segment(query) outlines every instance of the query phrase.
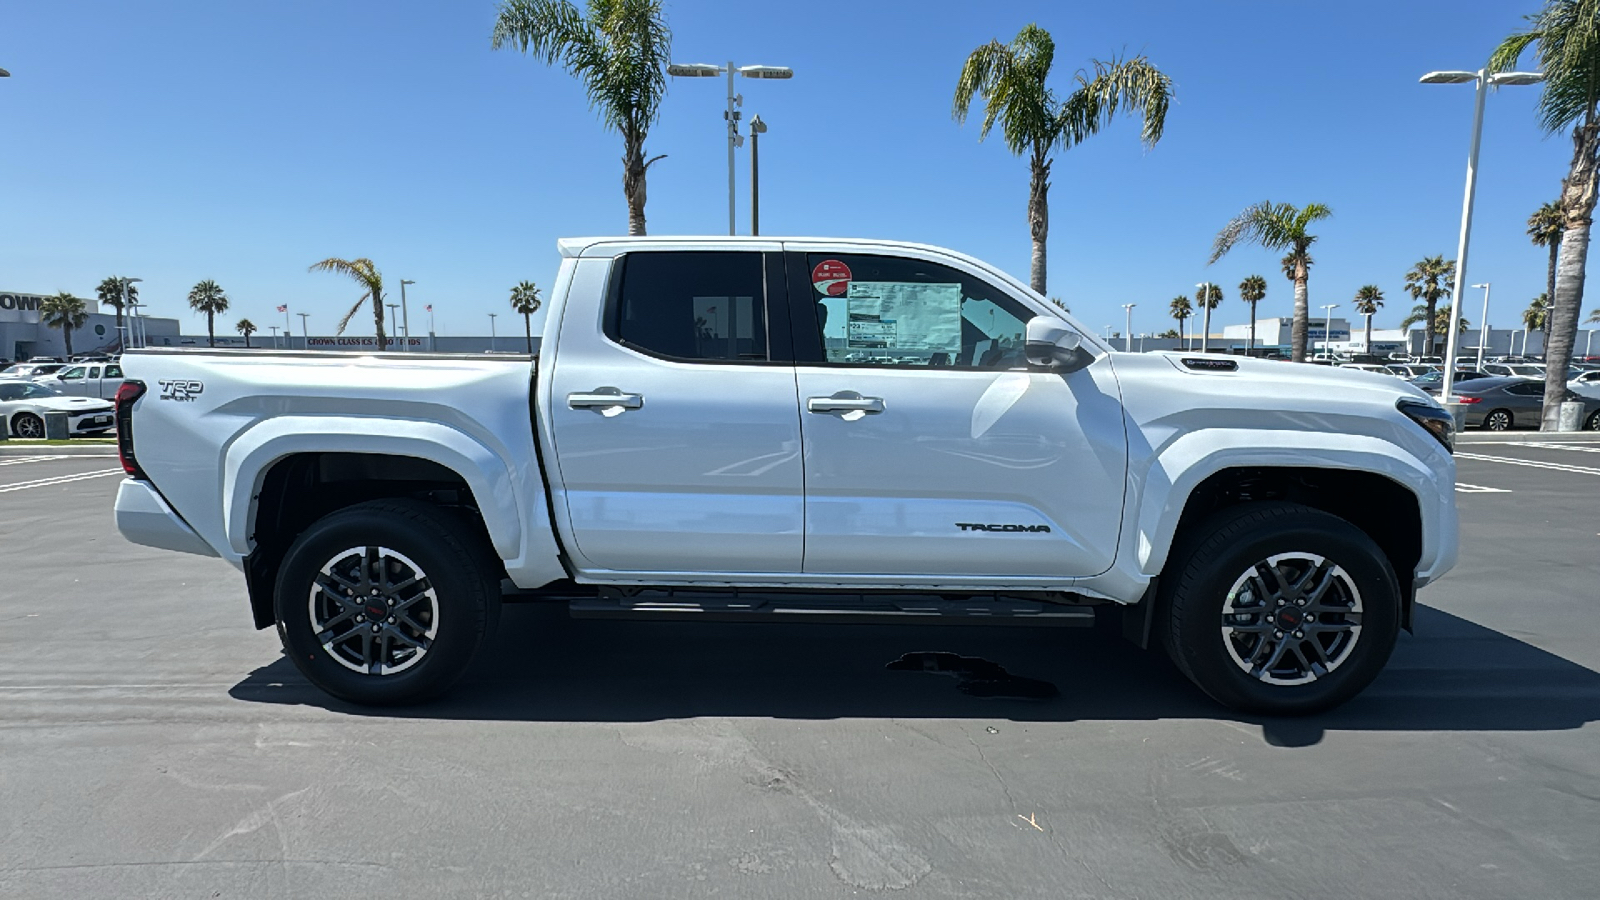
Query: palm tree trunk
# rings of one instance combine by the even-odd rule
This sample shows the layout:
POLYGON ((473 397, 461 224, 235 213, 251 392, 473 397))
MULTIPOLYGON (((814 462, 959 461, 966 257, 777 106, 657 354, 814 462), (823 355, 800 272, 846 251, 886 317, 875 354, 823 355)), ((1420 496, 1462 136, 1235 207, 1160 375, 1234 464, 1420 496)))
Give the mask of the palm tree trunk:
POLYGON ((1552 242, 1549 254, 1547 277, 1547 290, 1546 295, 1550 302, 1554 301, 1556 287, 1558 259, 1564 236, 1552 242))
POLYGON ((1365 350, 1368 355, 1373 354, 1371 332, 1372 334, 1372 319, 1371 315, 1366 315, 1365 340, 1365 350))
POLYGON ((1048 195, 1051 161, 1045 158, 1043 152, 1036 150, 1031 163, 1028 217, 1032 248, 1030 268, 1030 287, 1042 296, 1046 293, 1047 277, 1048 195))
POLYGON ((628 210, 628 235, 643 235, 647 234, 645 210, 647 200, 646 179, 646 165, 643 155, 642 140, 625 140, 625 155, 623 159, 625 168, 623 184, 628 210))
POLYGON ((1250 336, 1247 351, 1247 356, 1253 355, 1253 352, 1256 341, 1256 321, 1257 317, 1256 313, 1257 301, 1250 301, 1250 307, 1251 311, 1250 336))
POLYGON ((215 348, 214 323, 214 312, 207 310, 208 337, 208 346, 215 348))
POLYGON ((1308 284, 1308 272, 1302 263, 1297 263, 1294 284, 1294 303, 1291 333, 1291 358, 1293 362, 1304 362, 1306 358, 1309 309, 1308 284))
POLYGON ((377 291, 372 291, 376 338, 380 352, 386 349, 387 344, 382 298, 377 291))
POLYGON ((1600 148, 1600 123, 1594 122, 1592 112, 1585 122, 1574 130, 1574 157, 1563 187, 1562 205, 1565 212, 1565 228, 1562 239, 1555 293, 1546 314, 1544 358, 1546 377, 1541 431, 1555 431, 1559 424, 1559 410, 1568 393, 1566 373, 1575 343, 1577 326, 1582 306, 1589 236, 1596 199, 1596 169, 1600 148))
POLYGON ((1427 317, 1425 321, 1425 347, 1424 356, 1430 357, 1435 356, 1437 320, 1437 296, 1430 292, 1426 295, 1427 317))
POLYGON ((533 346, 531 340, 531 313, 524 313, 525 323, 525 334, 527 342, 527 351, 531 356, 533 353, 533 346))
POLYGON ((1203 305, 1203 332, 1201 342, 1201 352, 1208 352, 1209 330, 1209 321, 1211 310, 1210 305, 1203 305))
POLYGON ((64 323, 62 327, 65 350, 65 359, 70 360, 73 353, 71 334, 72 334, 72 328, 64 323))
POLYGON ((244 335, 246 342, 246 348, 249 349, 251 348, 251 336, 249 332, 246 332, 244 335))

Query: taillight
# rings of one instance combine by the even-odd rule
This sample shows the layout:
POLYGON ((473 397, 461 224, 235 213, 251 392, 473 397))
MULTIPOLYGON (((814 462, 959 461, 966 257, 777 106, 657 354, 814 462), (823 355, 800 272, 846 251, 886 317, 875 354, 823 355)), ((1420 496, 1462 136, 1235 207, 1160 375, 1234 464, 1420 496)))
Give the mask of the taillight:
POLYGON ((115 395, 115 412, 118 453, 121 464, 127 474, 135 478, 144 479, 145 475, 139 467, 133 450, 132 415, 132 406, 146 391, 146 386, 143 382, 135 380, 126 380, 118 389, 115 395))
POLYGON ((1482 397, 1461 395, 1456 398, 1456 402, 1464 404, 1476 404, 1482 402, 1482 397))

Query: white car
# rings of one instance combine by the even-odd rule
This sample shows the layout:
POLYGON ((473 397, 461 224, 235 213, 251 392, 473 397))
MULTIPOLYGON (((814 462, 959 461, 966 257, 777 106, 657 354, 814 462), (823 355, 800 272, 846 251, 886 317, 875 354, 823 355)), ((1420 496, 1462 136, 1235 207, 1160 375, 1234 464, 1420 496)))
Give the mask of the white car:
POLYGON ((77 397, 65 397, 42 385, 24 381, 0 382, 0 424, 11 438, 45 438, 45 415, 50 412, 66 412, 68 416, 68 430, 70 435, 94 435, 108 430, 114 425, 113 404, 105 400, 77 397))
POLYGON ((1396 375, 1397 373, 1392 369, 1386 366, 1373 364, 1359 363, 1341 363, 1338 368, 1351 369, 1388 375, 1396 375))
POLYGON ((15 364, 0 372, 0 379, 13 380, 27 380, 52 375, 66 367, 64 363, 42 363, 30 362, 15 364))

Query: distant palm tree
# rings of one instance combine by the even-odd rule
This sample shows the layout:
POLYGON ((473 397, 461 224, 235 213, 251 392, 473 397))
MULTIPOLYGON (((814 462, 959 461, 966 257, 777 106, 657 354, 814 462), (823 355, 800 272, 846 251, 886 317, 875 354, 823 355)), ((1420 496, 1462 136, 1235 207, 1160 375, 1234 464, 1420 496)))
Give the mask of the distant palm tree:
POLYGON ((72 331, 84 327, 88 320, 86 301, 67 292, 60 292, 55 295, 44 299, 39 306, 43 321, 49 327, 56 327, 62 329, 65 352, 65 358, 70 359, 73 353, 72 338, 72 331))
MULTIPOLYGON (((1442 255, 1423 258, 1405 275, 1405 288, 1414 300, 1421 300, 1428 311, 1427 318, 1416 321, 1431 321, 1434 317, 1439 300, 1451 298, 1450 280, 1454 277, 1455 260, 1445 260, 1442 255)), ((1429 330, 1426 336, 1425 355, 1430 356, 1436 355, 1435 331, 1429 330)))
POLYGON ((1201 345, 1201 352, 1208 352, 1209 330, 1209 322, 1211 311, 1221 304, 1223 296, 1220 286, 1208 282, 1197 289, 1195 300, 1197 307, 1203 310, 1203 331, 1201 345))
POLYGON ((1184 326, 1187 319, 1193 315, 1193 308, 1189 299, 1186 295, 1180 295, 1171 300, 1169 304, 1169 314, 1178 322, 1180 343, 1184 340, 1184 326))
MULTIPOLYGON (((1402 330, 1409 329, 1412 325, 1427 322, 1432 315, 1433 328, 1429 329, 1430 335, 1446 335, 1448 332, 1450 316, 1453 306, 1449 305, 1430 311, 1425 303, 1414 306, 1409 315, 1402 321, 1400 326, 1402 330)), ((1458 332, 1464 332, 1469 329, 1470 322, 1463 316, 1458 323, 1458 332)))
POLYGON ((1365 348, 1368 353, 1372 353, 1372 317, 1384 304, 1384 295, 1378 286, 1369 284, 1359 288, 1354 297, 1356 311, 1366 317, 1365 328, 1365 348))
POLYGON ((1565 225, 1564 215, 1558 202, 1550 202, 1544 204, 1530 216, 1527 222, 1527 234, 1536 246, 1547 247, 1549 255, 1547 270, 1547 295, 1554 297, 1555 291, 1557 266, 1565 225))
POLYGON ((1182 338, 1180 333, 1177 329, 1169 328, 1156 336, 1162 339, 1175 339, 1181 342, 1182 338))
POLYGON ((671 39, 659 0, 587 0, 587 17, 569 0, 502 0, 490 40, 495 50, 511 47, 562 68, 584 85, 592 108, 597 109, 606 128, 620 132, 624 142, 624 191, 628 207, 629 235, 645 235, 646 177, 648 168, 664 156, 645 159, 644 145, 650 127, 656 122, 665 91, 671 39))
MULTIPOLYGON (((1521 319, 1528 333, 1535 331, 1540 331, 1542 336, 1541 347, 1547 347, 1549 340, 1547 328, 1549 320, 1550 303, 1548 294, 1541 294, 1533 299, 1521 315, 1521 319)), ((1525 335, 1524 342, 1524 352, 1526 352, 1527 341, 1525 335)))
POLYGON ((524 316, 528 354, 533 354, 533 347, 531 337, 531 315, 541 307, 540 290, 533 282, 525 280, 514 287, 510 295, 510 303, 513 309, 524 316))
POLYGON ((324 271, 345 275, 355 281, 364 290, 361 296, 339 322, 336 333, 342 335, 349 322, 369 298, 372 305, 378 349, 382 352, 387 346, 383 306, 384 297, 382 275, 370 259, 360 258, 349 260, 338 258, 329 258, 311 266, 308 271, 324 271))
POLYGON ((1029 286, 1041 295, 1046 292, 1047 272, 1048 194, 1053 152, 1068 150, 1107 127, 1119 111, 1142 114, 1141 138, 1147 148, 1159 142, 1173 91, 1172 80, 1142 56, 1106 61, 1090 60, 1091 71, 1080 70, 1074 77, 1075 89, 1062 99, 1046 85, 1056 47, 1049 32, 1033 23, 1024 27, 1008 45, 994 39, 970 52, 957 79, 952 111, 956 122, 964 122, 976 97, 986 105, 979 137, 981 142, 998 122, 1006 147, 1015 155, 1028 155, 1030 168, 1028 215, 1032 245, 1029 286))
POLYGON ((1600 324, 1600 308, 1591 311, 1587 320, 1586 323, 1595 324, 1600 324))
POLYGON ((1308 249, 1318 239, 1308 231, 1311 225, 1332 216, 1332 210, 1324 204, 1312 203, 1303 207, 1263 202, 1247 208, 1224 227, 1214 241, 1210 263, 1218 261, 1240 241, 1257 244, 1271 251, 1288 250, 1288 255, 1284 257, 1285 273, 1294 281, 1294 310, 1291 331, 1291 357, 1296 363, 1305 361, 1309 313, 1308 278, 1312 261, 1308 249))
POLYGON ((211 280, 205 280, 195 285, 188 295, 188 301, 191 308, 206 315, 209 345, 215 347, 214 319, 217 314, 225 313, 229 307, 229 300, 218 284, 211 280))
POLYGON ((243 335, 246 341, 246 349, 251 348, 251 335, 259 330, 247 317, 238 321, 235 326, 236 330, 243 335))
POLYGON ((114 276, 102 280, 96 289, 98 305, 112 307, 115 312, 115 325, 118 333, 119 347, 122 341, 125 305, 137 302, 138 292, 130 278, 114 276))
POLYGON ((1240 299, 1250 304, 1251 327, 1247 353, 1253 353, 1256 341, 1257 304, 1265 297, 1268 285, 1262 276, 1253 274, 1245 278, 1239 285, 1240 299))
POLYGON ((1557 429, 1559 404, 1567 398, 1566 372, 1571 358, 1582 304, 1591 225, 1597 198, 1597 170, 1600 166, 1600 21, 1593 0, 1545 0, 1538 11, 1527 16, 1528 30, 1508 36, 1492 53, 1487 67, 1496 74, 1514 69, 1523 53, 1536 44, 1535 59, 1544 75, 1537 107, 1541 126, 1549 135, 1571 129, 1574 153, 1558 201, 1564 220, 1556 280, 1548 320, 1544 358, 1546 366, 1543 425, 1546 430, 1557 429))

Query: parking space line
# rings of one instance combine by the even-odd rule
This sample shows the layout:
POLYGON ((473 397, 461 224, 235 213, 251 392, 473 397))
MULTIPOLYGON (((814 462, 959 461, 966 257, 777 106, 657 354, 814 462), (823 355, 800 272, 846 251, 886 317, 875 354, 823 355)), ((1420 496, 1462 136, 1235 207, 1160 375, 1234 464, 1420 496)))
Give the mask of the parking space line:
POLYGON ((1456 455, 1458 459, 1465 459, 1495 462, 1507 464, 1584 474, 1600 475, 1600 468, 1579 466, 1552 462, 1527 460, 1469 453, 1458 453, 1456 455))
POLYGON ((1455 486, 1456 492, 1467 493, 1512 493, 1510 489, 1495 488, 1491 487, 1467 484, 1458 482, 1455 486))
POLYGON ((35 480, 0 486, 0 493, 6 493, 31 488, 49 486, 102 477, 109 475, 124 474, 124 469, 118 468, 35 480))
POLYGON ((1565 443, 1543 442, 1533 442, 1506 442, 1511 446, 1545 448, 1583 452, 1600 453, 1600 446, 1565 443))
POLYGON ((19 457, 8 457, 0 460, 0 466, 18 465, 43 461, 50 457, 41 456, 23 456, 19 457))

